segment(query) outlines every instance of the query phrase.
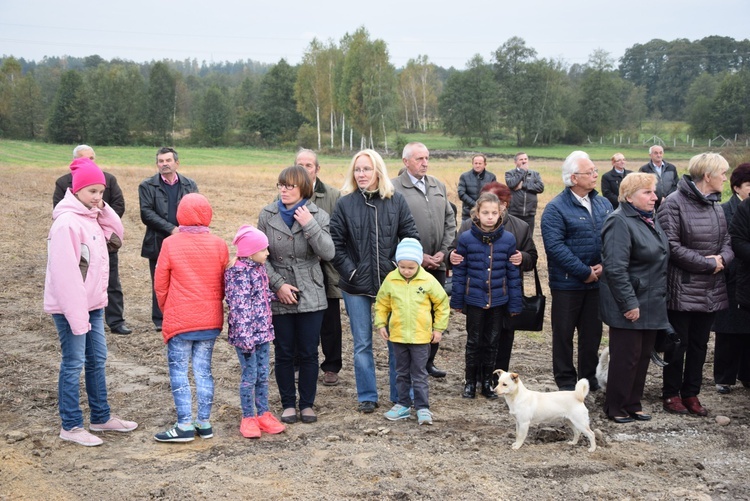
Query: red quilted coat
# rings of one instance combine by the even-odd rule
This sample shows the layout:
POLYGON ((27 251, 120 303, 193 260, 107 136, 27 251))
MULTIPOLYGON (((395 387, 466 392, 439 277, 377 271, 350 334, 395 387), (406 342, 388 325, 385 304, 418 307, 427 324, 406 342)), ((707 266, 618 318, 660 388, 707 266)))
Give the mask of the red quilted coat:
POLYGON ((159 306, 163 313, 163 336, 165 343, 171 338, 182 333, 222 328, 224 319, 223 301, 224 295, 224 270, 228 262, 228 248, 224 240, 207 232, 212 218, 212 210, 207 198, 194 192, 183 197, 178 207, 177 216, 180 232, 165 239, 158 258, 154 281, 154 286, 159 306))

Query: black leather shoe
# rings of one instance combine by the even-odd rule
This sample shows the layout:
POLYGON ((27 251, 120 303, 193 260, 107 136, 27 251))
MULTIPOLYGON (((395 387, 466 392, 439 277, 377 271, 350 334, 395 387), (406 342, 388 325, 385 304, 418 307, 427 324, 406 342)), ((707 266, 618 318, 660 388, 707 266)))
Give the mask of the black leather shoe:
POLYGON ((435 378, 441 378, 445 377, 447 373, 446 372, 439 369, 433 364, 428 364, 426 368, 427 368, 428 375, 435 378))
POLYGON ((729 385, 717 384, 716 387, 718 393, 724 395, 731 393, 731 389, 729 385))
POLYGON ((377 402, 369 401, 364 401, 360 403, 358 407, 358 411, 366 414, 373 413, 378 406, 379 408, 379 406, 377 402))
POLYGON ((610 419, 614 421, 616 423, 621 424, 630 423, 635 421, 635 419, 629 416, 625 417, 610 417, 610 419))
POLYGON ((648 421, 652 419, 651 415, 641 412, 639 413, 629 413, 630 417, 631 417, 635 420, 640 421, 648 421))
POLYGON ((113 334, 123 335, 127 335, 133 333, 132 329, 128 328, 124 323, 114 328, 110 329, 113 334))

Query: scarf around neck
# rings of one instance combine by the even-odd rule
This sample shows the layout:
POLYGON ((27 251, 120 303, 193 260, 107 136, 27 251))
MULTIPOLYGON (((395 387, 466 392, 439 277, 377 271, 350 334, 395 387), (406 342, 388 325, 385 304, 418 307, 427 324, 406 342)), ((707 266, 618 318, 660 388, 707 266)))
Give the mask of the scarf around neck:
POLYGON ((296 209, 306 204, 308 199, 303 198, 296 204, 288 210, 281 200, 278 201, 278 206, 280 215, 287 226, 291 229, 295 221, 294 217, 294 213, 296 209))

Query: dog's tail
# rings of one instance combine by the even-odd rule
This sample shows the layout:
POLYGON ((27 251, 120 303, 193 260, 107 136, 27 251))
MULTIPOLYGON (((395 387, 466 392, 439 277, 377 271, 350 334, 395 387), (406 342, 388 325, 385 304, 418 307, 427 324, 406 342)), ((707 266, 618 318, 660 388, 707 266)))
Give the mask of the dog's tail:
POLYGON ((583 402, 585 398, 588 394, 590 389, 590 385, 588 379, 584 378, 578 381, 575 387, 575 396, 578 401, 583 402))

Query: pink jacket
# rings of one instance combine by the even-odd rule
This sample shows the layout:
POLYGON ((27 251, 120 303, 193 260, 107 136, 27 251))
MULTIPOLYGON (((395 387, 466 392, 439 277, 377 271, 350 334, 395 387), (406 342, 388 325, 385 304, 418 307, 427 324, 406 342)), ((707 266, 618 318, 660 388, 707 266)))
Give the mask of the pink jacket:
POLYGON ((46 274, 44 296, 44 312, 52 314, 63 314, 70 325, 73 334, 79 335, 86 334, 91 328, 89 321, 89 312, 106 306, 109 274, 109 260, 107 242, 115 233, 122 241, 123 235, 123 226, 119 217, 107 203, 103 209, 88 209, 68 190, 64 198, 54 209, 52 214, 54 220, 48 235, 48 260, 46 274))

